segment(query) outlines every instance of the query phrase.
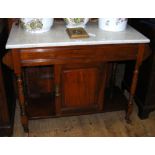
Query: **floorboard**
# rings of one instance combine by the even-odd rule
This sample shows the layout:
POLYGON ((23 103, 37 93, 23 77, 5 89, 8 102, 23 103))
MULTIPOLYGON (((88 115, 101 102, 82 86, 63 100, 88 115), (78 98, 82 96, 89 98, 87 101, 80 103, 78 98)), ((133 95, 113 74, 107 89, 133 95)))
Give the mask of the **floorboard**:
MULTIPOLYGON (((155 112, 150 113, 150 115, 148 119, 144 120, 140 120, 140 119, 137 115, 137 108, 135 104, 134 107, 134 111, 132 115, 132 120, 133 120, 131 125, 127 124, 124 119, 125 111, 110 112, 94 114, 77 116, 67 117, 53 118, 49 119, 33 120, 29 121, 30 135, 32 137, 148 137, 155 136, 155 112)), ((20 121, 20 115, 18 103, 17 105, 15 119, 14 132, 13 136, 16 137, 24 137, 25 135, 22 128, 20 121)))

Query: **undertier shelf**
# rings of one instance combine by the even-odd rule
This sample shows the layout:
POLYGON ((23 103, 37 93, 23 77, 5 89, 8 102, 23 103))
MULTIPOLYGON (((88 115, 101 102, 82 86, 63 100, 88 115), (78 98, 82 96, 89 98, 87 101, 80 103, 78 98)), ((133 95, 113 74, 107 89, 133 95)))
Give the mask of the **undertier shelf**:
MULTIPOLYGON (((40 119, 45 118, 56 117, 55 108, 54 94, 44 94, 42 95, 41 95, 37 98, 28 98, 28 104, 27 108, 28 114, 29 119, 40 119)), ((106 89, 105 96, 105 100, 103 112, 107 112, 116 111, 125 110, 127 106, 128 101, 124 95, 120 88, 117 87, 113 87, 112 92, 112 94, 110 89, 106 89)), ((75 115, 79 115, 80 113, 78 114, 75 113, 75 115)), ((81 115, 83 113, 81 110, 81 115)), ((94 113, 97 113, 95 110, 94 113)), ((88 112, 85 113, 88 114, 88 112)), ((92 111, 91 113, 93 113, 92 111)), ((66 115, 67 117, 67 114, 66 115)))

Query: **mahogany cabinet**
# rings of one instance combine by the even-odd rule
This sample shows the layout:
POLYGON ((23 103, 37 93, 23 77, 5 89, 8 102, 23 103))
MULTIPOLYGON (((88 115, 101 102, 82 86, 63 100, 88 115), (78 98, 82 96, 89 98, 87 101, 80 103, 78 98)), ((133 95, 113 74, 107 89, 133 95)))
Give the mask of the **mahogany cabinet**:
MULTIPOLYGON (((92 55, 96 49, 96 45, 90 48, 86 46, 78 46, 79 50, 75 50, 75 47, 58 47, 38 49, 37 48, 31 49, 20 49, 21 54, 21 59, 25 59, 22 62, 23 68, 22 70, 24 91, 28 118, 31 119, 45 118, 66 115, 75 115, 106 111, 123 110, 125 109, 127 104, 127 100, 122 93, 118 87, 111 88, 110 83, 109 76, 111 75, 110 70, 111 63, 108 63, 99 59, 106 59, 102 55, 106 56, 109 60, 113 59, 117 59, 116 56, 109 55, 109 49, 112 53, 110 45, 105 46, 101 46, 97 45, 98 49, 98 54, 102 56, 97 55, 95 60, 92 55), (48 59, 49 57, 54 65, 48 65, 48 59), (47 61, 44 62, 35 61, 40 59, 40 58, 47 61), (104 54, 103 52, 105 47, 106 49, 104 54), (33 60, 35 56, 37 60, 33 60), (41 54, 40 51, 45 51, 41 54), (83 51, 83 54, 80 53, 83 51)), ((117 45, 115 49, 118 48, 117 53, 121 52, 120 48, 128 52, 130 56, 126 59, 133 59, 134 55, 135 54, 129 51, 137 51, 137 45, 120 45, 122 46, 117 45)), ((123 58, 128 56, 121 55, 123 58)), ((118 59, 121 59, 119 54, 118 59)))
MULTIPOLYGON (((129 60, 134 60, 136 63, 134 70, 134 74, 132 79, 132 83, 129 100, 124 99, 127 107, 126 116, 127 123, 129 122, 132 109, 133 98, 137 82, 138 72, 140 66, 143 60, 147 58, 150 52, 147 44, 149 40, 130 27, 126 33, 127 40, 124 40, 124 35, 118 35, 118 39, 114 34, 114 37, 110 44, 105 43, 103 37, 105 37, 104 33, 95 28, 96 27, 92 22, 92 27, 98 35, 95 44, 89 44, 94 42, 93 39, 89 43, 83 44, 78 44, 69 42, 68 46, 64 45, 65 40, 62 39, 62 34, 64 35, 64 39, 67 38, 63 25, 55 26, 55 31, 61 32, 61 35, 51 36, 48 32, 46 37, 39 37, 44 43, 48 40, 51 45, 47 47, 43 47, 39 46, 38 39, 32 39, 33 36, 29 37, 29 35, 23 35, 23 31, 19 29, 18 25, 14 24, 10 35, 13 35, 13 37, 10 36, 7 45, 7 49, 12 49, 3 56, 3 62, 14 71, 16 78, 19 103, 21 111, 21 122, 25 132, 29 133, 28 123, 29 119, 54 117, 66 115, 83 114, 106 111, 106 107, 110 107, 111 103, 114 105, 119 102, 122 103, 123 99, 119 100, 123 96, 117 94, 122 94, 114 88, 107 92, 107 87, 109 79, 109 65, 114 62, 129 60), (22 41, 21 46, 15 47, 9 46, 10 41, 16 44, 17 40, 22 41), (26 47, 25 49, 25 39, 29 42, 30 40, 35 41, 34 46, 26 47), (23 39, 19 39, 20 31, 23 39), (128 37, 130 33, 134 37, 128 37), (121 37, 124 41, 122 43, 121 37), (115 89, 117 93, 114 92, 115 89), (58 37, 58 40, 55 38, 58 37)), ((111 33, 108 34, 109 38, 111 39, 111 33)))

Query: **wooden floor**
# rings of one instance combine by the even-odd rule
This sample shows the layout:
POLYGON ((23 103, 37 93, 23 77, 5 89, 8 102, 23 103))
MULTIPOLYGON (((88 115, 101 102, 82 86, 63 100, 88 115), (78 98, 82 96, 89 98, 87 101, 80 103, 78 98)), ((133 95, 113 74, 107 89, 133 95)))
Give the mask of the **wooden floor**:
MULTIPOLYGON (((29 122, 30 134, 31 137, 64 137, 70 137, 68 136, 75 137, 108 137, 106 136, 114 137, 139 136, 155 136, 155 112, 151 113, 148 119, 144 120, 140 120, 138 116, 137 115, 137 108, 138 107, 134 106, 134 111, 132 117, 133 121, 131 125, 125 123, 124 116, 125 115, 124 111, 111 112, 105 113, 86 115, 69 117, 65 117, 48 119, 37 120, 33 120, 29 122)), ((25 136, 25 135, 21 126, 19 112, 19 108, 17 104, 16 112, 14 129, 14 133, 13 136, 17 137, 21 137, 25 136)))

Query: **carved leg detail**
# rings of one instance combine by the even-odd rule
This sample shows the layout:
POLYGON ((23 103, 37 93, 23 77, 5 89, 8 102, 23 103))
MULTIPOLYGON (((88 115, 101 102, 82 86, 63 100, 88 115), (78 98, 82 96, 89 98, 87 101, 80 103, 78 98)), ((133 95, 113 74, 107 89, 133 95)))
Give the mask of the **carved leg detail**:
POLYGON ((19 96, 19 102, 21 113, 21 121, 24 131, 28 133, 29 132, 28 125, 28 119, 26 111, 25 102, 23 90, 23 87, 21 75, 18 75, 17 78, 18 94, 19 96))

